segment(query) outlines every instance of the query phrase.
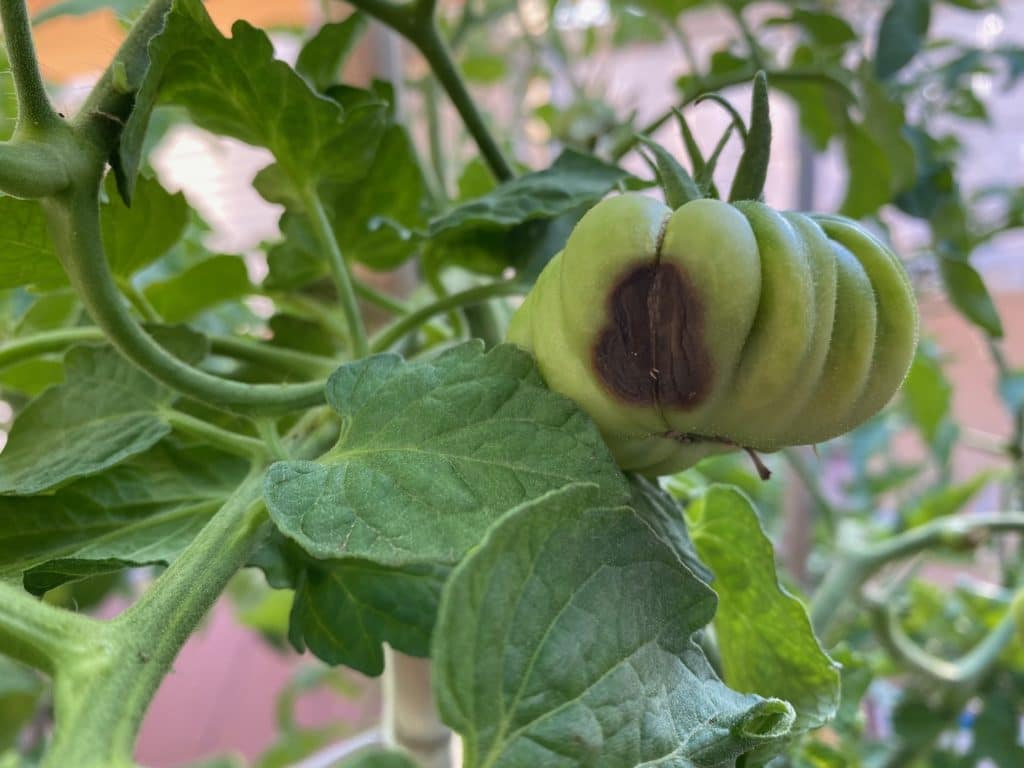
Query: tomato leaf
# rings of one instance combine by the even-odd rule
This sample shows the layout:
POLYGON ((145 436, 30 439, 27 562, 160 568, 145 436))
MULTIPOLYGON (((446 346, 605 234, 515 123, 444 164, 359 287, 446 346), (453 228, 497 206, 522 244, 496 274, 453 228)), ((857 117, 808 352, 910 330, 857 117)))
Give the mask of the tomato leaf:
POLYGON ((241 257, 232 255, 216 255, 198 262, 180 273, 166 280, 153 283, 147 286, 144 293, 159 315, 168 322, 174 323, 186 321, 224 302, 241 298, 253 292, 245 263, 241 257))
POLYGON ((876 47, 875 71, 878 79, 888 79, 897 73, 917 55, 923 44, 930 23, 931 9, 931 0, 893 0, 882 19, 879 29, 876 47))
POLYGON ((713 587, 720 598, 714 626, 726 683, 737 690, 752 691, 790 701, 796 712, 795 730, 802 731, 820 727, 835 715, 839 702, 839 669, 819 646, 803 604, 779 584, 774 562, 774 551, 747 496, 729 486, 714 485, 685 511, 695 549, 714 574, 713 587))
POLYGON ((738 693, 721 683, 691 637, 713 618, 716 597, 629 507, 619 506, 596 486, 580 484, 556 491, 510 511, 455 570, 444 590, 434 641, 434 686, 442 718, 462 736, 466 768, 488 765, 532 765, 631 767, 643 764, 688 765, 732 765, 743 752, 786 736, 793 721, 793 709, 783 701, 738 693))
MULTIPOLYGON (((595 204, 619 183, 631 178, 628 173, 591 156, 565 150, 550 168, 519 176, 474 199, 464 202, 430 222, 427 258, 443 264, 457 264, 481 272, 498 273, 507 266, 525 266, 537 243, 545 238, 548 223, 595 204)), ((564 237, 559 244, 551 244, 550 257, 564 244, 564 237)))
POLYGON ((338 102, 316 93, 296 70, 276 58, 268 35, 244 21, 235 21, 230 39, 220 34, 199 0, 174 0, 163 31, 150 43, 151 64, 123 133, 118 165, 122 193, 133 184, 149 114, 158 100, 184 106, 199 127, 269 149, 286 177, 298 189, 328 178, 354 179, 366 172, 375 151, 385 112, 383 103, 367 103, 347 114, 338 102))
POLYGON ((26 588, 41 593, 68 580, 138 565, 169 562, 182 550, 244 477, 249 465, 245 461, 202 446, 186 446, 165 442, 99 475, 74 482, 52 495, 24 497, 0 497, 0 575, 24 575, 26 588))
POLYGON ((510 508, 573 481, 598 481, 610 498, 624 498, 627 490, 593 424, 570 400, 546 390, 528 354, 506 344, 485 353, 480 342, 467 342, 430 361, 407 363, 396 355, 379 355, 341 367, 330 377, 326 390, 329 404, 344 417, 343 432, 337 445, 317 461, 291 461, 274 464, 267 475, 266 498, 271 517, 282 532, 316 558, 356 557, 390 565, 457 562, 466 549, 478 542, 488 526, 510 508))
POLYGON ((172 401, 175 395, 128 362, 111 348, 79 347, 69 351, 65 357, 66 382, 45 391, 19 414, 10 433, 8 443, 0 457, 0 494, 32 494, 58 486, 70 480, 100 472, 150 448, 170 432, 170 427, 159 414, 159 407, 172 401))
POLYGON ((308 649, 328 664, 343 664, 368 675, 378 675, 384 670, 383 642, 401 652, 418 657, 429 656, 431 638, 442 587, 449 571, 447 567, 425 564, 399 568, 382 566, 367 560, 346 560, 308 563, 297 588, 289 626, 289 637, 296 650, 308 649))
POLYGON ((352 50, 368 27, 367 18, 359 13, 355 13, 342 21, 327 23, 320 27, 312 38, 305 43, 298 56, 295 67, 296 71, 306 79, 315 90, 322 92, 337 82, 344 64, 352 50))
POLYGON ((138 180, 131 207, 126 206, 117 193, 112 175, 104 183, 108 202, 102 207, 101 218, 104 248, 111 271, 116 275, 126 277, 155 261, 169 251, 183 236, 189 220, 189 206, 181 192, 172 194, 166 191, 156 179, 143 177, 138 180))

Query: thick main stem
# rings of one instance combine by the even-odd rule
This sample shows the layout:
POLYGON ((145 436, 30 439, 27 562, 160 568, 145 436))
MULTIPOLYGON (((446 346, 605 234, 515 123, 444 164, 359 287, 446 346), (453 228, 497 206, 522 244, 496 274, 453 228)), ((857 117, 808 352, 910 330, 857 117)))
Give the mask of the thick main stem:
POLYGON ((132 765, 131 755, 144 712, 180 649, 224 589, 229 578, 245 563, 260 538, 266 515, 262 502, 262 471, 247 479, 142 598, 108 626, 110 641, 107 652, 59 670, 55 680, 56 731, 42 768, 107 768, 132 765))
POLYGON ((59 123, 60 119, 49 102, 38 67, 25 0, 0 0, 0 17, 18 101, 18 121, 17 130, 29 133, 40 133, 59 123))

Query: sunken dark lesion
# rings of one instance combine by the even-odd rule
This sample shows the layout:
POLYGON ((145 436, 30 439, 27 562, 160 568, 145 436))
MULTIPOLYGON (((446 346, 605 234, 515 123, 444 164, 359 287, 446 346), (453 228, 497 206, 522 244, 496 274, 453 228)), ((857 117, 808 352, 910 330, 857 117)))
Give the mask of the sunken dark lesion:
POLYGON ((632 268, 617 280, 608 296, 607 305, 609 322, 599 332, 593 351, 594 368, 606 389, 616 397, 631 404, 660 406, 687 410, 699 406, 709 395, 713 377, 711 358, 704 342, 705 307, 695 288, 683 271, 674 264, 653 261, 632 268))

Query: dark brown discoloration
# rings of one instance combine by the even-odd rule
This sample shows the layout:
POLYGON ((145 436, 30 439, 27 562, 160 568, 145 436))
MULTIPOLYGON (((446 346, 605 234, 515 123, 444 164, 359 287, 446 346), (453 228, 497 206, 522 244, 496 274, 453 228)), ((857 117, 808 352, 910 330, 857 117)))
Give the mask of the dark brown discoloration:
POLYGON ((652 263, 633 268, 616 283, 608 299, 610 324, 600 331, 594 349, 594 367, 606 388, 622 400, 637 404, 656 404, 667 407, 689 409, 698 406, 708 395, 712 380, 711 360, 703 341, 704 309, 701 300, 687 278, 674 264, 652 263))

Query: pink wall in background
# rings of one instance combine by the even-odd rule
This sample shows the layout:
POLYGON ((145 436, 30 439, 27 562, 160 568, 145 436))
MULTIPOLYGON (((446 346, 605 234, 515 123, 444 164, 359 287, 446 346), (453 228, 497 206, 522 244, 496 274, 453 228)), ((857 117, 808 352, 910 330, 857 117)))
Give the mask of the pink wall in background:
MULTIPOLYGON (((151 768, 171 768, 199 759, 234 751, 250 759, 263 753, 276 738, 275 706, 277 695, 301 665, 315 663, 311 655, 301 657, 290 649, 284 652, 273 649, 257 633, 239 625, 228 602, 222 599, 215 607, 204 627, 189 640, 158 692, 144 722, 136 753, 139 762, 151 768)), ((297 707, 299 723, 306 726, 320 726, 339 721, 351 722, 354 730, 369 726, 376 714, 377 684, 352 672, 352 678, 364 691, 359 700, 349 701, 321 690, 305 695, 297 707)))

